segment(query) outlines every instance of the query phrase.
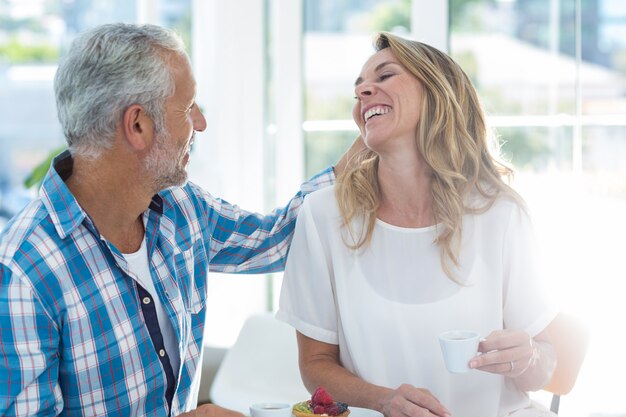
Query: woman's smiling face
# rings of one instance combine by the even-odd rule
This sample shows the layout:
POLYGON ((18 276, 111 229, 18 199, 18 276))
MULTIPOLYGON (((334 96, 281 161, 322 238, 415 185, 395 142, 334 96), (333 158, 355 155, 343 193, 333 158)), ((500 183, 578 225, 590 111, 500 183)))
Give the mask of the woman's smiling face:
POLYGON ((421 82, 414 76, 398 61, 388 47, 377 52, 368 59, 355 83, 355 93, 357 101, 353 109, 353 117, 367 146, 378 153, 388 151, 389 146, 394 147, 401 143, 411 142, 413 147, 417 131, 417 126, 420 116, 422 103, 423 89, 421 82))

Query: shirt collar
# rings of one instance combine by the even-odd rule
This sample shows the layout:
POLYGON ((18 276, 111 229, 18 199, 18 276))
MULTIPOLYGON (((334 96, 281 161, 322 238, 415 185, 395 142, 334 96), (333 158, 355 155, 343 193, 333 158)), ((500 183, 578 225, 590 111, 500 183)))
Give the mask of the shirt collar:
POLYGON ((43 182, 40 192, 44 205, 48 211, 59 236, 64 238, 71 234, 85 219, 87 215, 64 182, 70 177, 73 167, 73 159, 68 149, 54 158, 50 168, 43 182))
MULTIPOLYGON (((66 150, 54 158, 50 168, 44 179, 40 192, 44 205, 49 213, 57 232, 62 239, 68 236, 84 221, 89 218, 87 214, 80 205, 64 182, 71 176, 73 168, 73 159, 69 150, 66 150)), ((155 195, 152 199, 149 209, 159 215, 163 214, 163 200, 159 195, 155 195)))

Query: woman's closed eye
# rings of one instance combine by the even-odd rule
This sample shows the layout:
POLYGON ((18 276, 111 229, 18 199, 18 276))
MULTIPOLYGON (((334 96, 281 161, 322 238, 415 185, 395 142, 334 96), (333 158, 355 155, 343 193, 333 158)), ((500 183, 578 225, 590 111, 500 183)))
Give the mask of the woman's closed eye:
POLYGON ((395 73, 387 72, 383 73, 378 76, 378 81, 382 82, 383 81, 395 75, 395 73))
MULTIPOLYGON (((378 82, 382 82, 396 75, 396 73, 392 72, 384 72, 377 76, 377 77, 375 81, 378 82)), ((355 101, 360 99, 358 95, 358 94, 354 96, 355 101)))

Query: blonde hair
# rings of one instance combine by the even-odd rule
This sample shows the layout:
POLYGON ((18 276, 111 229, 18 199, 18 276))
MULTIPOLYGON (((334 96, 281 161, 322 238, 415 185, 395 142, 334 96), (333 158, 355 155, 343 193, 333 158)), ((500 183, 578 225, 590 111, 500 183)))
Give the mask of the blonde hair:
MULTIPOLYGON (((448 56, 435 48, 420 42, 412 41, 387 33, 379 33, 375 39, 374 46, 376 51, 388 48, 404 67, 422 83, 424 92, 416 140, 418 150, 431 170, 434 219, 438 225, 438 235, 435 242, 440 247, 442 268, 451 279, 457 281, 452 271, 452 266, 457 266, 462 232, 461 228, 463 215, 469 212, 478 213, 486 211, 499 196, 509 196, 523 206, 523 200, 502 178, 512 176, 513 170, 497 158, 498 148, 494 137, 488 133, 484 115, 476 92, 471 82, 459 65, 448 56), (483 197, 478 205, 468 205, 468 197, 475 191, 483 197)), ((371 241, 380 200, 380 194, 377 174, 378 156, 372 150, 366 149, 357 156, 358 160, 337 179, 336 196, 344 225, 349 231, 354 243, 345 243, 353 249, 361 248, 371 241), (358 218, 362 223, 361 233, 355 233, 352 222, 358 218)))

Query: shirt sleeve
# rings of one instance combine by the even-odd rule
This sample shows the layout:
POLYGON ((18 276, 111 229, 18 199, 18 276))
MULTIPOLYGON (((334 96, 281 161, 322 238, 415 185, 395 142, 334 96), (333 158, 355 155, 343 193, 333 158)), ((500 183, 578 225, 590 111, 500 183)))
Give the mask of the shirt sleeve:
POLYGON ((33 292, 31 287, 4 265, 0 266, 0 415, 29 416, 44 416, 59 415, 64 407, 59 380, 59 356, 57 348, 59 343, 58 329, 50 318, 33 292))
POLYGON ((284 268, 287 254, 295 226, 296 218, 305 196, 314 191, 325 187, 334 183, 335 177, 332 168, 328 168, 301 185, 300 191, 290 200, 286 206, 276 209, 270 215, 262 215, 243 210, 222 200, 213 199, 208 213, 211 230, 210 237, 210 270, 215 272, 238 273, 264 273, 278 271, 284 268))
POLYGON ((277 318, 288 323, 301 333, 311 338, 330 344, 338 344, 337 313, 334 294, 332 285, 333 273, 331 263, 326 254, 325 246, 320 237, 320 233, 314 220, 308 202, 305 202, 297 221, 296 229, 282 283, 277 318))
POLYGON ((517 207, 512 210, 505 236, 503 254, 505 276, 503 306, 504 327, 512 329, 522 329, 528 332, 533 337, 542 331, 558 315, 558 309, 545 290, 545 277, 542 273, 532 223, 528 213, 521 208, 517 207))

